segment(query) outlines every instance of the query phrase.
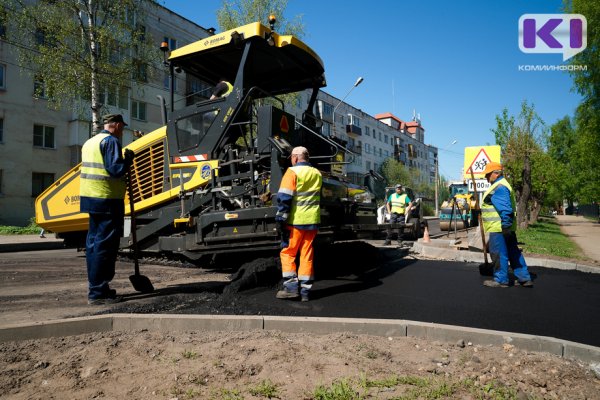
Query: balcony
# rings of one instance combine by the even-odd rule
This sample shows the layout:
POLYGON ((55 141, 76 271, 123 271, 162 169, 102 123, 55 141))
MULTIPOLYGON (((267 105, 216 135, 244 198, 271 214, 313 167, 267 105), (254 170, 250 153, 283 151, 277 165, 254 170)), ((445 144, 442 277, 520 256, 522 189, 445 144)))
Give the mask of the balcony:
POLYGON ((346 125, 346 133, 349 134, 362 135, 362 132, 361 128, 355 125, 346 125))
POLYGON ((349 145, 348 147, 348 151, 349 150, 355 153, 355 154, 362 155, 362 146, 360 145, 353 145, 355 146, 349 145))

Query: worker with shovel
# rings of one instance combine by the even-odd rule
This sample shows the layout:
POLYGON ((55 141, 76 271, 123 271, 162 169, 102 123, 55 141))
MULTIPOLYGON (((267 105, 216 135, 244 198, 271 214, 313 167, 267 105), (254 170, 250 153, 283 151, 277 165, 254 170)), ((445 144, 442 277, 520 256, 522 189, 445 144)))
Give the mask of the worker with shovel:
POLYGON ((512 188, 503 175, 503 168, 501 164, 496 162, 491 162, 486 165, 484 173, 487 180, 492 186, 482 195, 481 216, 485 232, 489 233, 489 250, 494 268, 494 279, 484 281, 484 286, 500 288, 508 287, 509 283, 508 268, 510 263, 517 281, 522 287, 534 287, 524 258, 517 245, 515 211, 516 203, 512 188))
POLYGON ((119 303, 122 299, 109 285, 115 274, 115 266, 124 217, 124 200, 126 189, 126 175, 133 162, 134 153, 127 149, 123 158, 121 142, 124 127, 127 126, 121 114, 110 114, 103 117, 104 129, 94 136, 86 141, 82 148, 82 162, 80 174, 80 212, 89 213, 89 226, 86 242, 86 258, 89 288, 88 297, 88 304, 97 305, 119 303))

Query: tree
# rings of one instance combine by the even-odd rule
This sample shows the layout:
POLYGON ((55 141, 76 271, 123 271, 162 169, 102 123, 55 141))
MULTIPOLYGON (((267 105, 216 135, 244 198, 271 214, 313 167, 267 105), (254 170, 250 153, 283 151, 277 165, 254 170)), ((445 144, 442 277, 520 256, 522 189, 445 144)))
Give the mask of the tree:
POLYGON ((217 11, 217 21, 221 30, 224 31, 243 25, 257 21, 266 24, 268 20, 269 15, 275 15, 277 20, 276 31, 283 34, 290 34, 298 37, 302 37, 304 33, 304 26, 301 20, 301 16, 296 16, 291 22, 284 17, 284 12, 287 7, 288 0, 223 0, 222 4, 222 8, 217 11))
POLYGON ((492 129, 496 139, 496 143, 501 146, 505 172, 511 179, 511 184, 515 192, 517 203, 517 223, 520 228, 526 228, 529 222, 529 202, 532 200, 540 202, 539 198, 533 199, 532 159, 537 158, 542 149, 539 143, 544 127, 544 123, 535 111, 534 106, 523 101, 518 119, 509 115, 507 108, 503 110, 502 114, 496 116, 496 129, 492 129))
MULTIPOLYGON (((579 190, 579 184, 580 174, 578 174, 576 168, 577 160, 575 155, 577 151, 576 147, 577 139, 575 130, 569 117, 565 116, 550 127, 550 133, 547 139, 547 144, 548 154, 555 167, 553 183, 549 190, 552 195, 553 202, 561 203, 565 198, 570 206, 577 200, 577 193, 579 190)), ((555 208, 562 204, 554 204, 555 208)))
POLYGON ((150 40, 146 35, 143 23, 146 8, 155 2, 151 0, 121 0, 117 2, 109 0, 42 0, 31 2, 24 0, 4 0, 5 10, 10 13, 12 22, 18 27, 8 32, 16 32, 9 39, 17 44, 20 67, 35 78, 37 96, 43 91, 51 106, 56 108, 65 107, 80 108, 83 99, 90 103, 93 129, 97 129, 104 106, 102 100, 105 91, 115 96, 129 90, 132 78, 145 83, 151 74, 148 64, 158 60, 150 40))
POLYGON ((574 145, 573 160, 574 167, 578 172, 578 201, 586 203, 598 202, 598 183, 600 179, 600 126, 600 2, 593 0, 566 0, 565 5, 565 12, 583 14, 587 20, 587 48, 571 59, 571 64, 575 67, 570 72, 574 80, 575 89, 584 97, 577 110, 575 118, 576 141, 574 145))

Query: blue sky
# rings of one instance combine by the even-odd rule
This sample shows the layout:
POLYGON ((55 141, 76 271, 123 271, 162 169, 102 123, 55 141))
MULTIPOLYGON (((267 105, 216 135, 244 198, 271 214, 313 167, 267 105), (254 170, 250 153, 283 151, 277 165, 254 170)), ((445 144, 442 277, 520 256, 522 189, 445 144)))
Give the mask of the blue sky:
MULTIPOLYGON (((301 13, 306 33, 303 40, 318 53, 324 62, 328 85, 324 90, 341 99, 360 75, 365 81, 351 92, 347 102, 371 115, 390 111, 403 120, 411 120, 414 110, 420 114, 425 131, 425 142, 440 148, 440 173, 450 179, 460 179, 464 147, 496 144, 490 129, 495 126, 495 117, 506 106, 512 114, 518 114, 523 99, 533 103, 539 115, 549 126, 566 115, 572 115, 581 98, 573 91, 571 77, 564 71, 518 71, 518 65, 562 65, 561 54, 524 54, 518 47, 518 19, 525 13, 560 13, 562 2, 558 0, 480 1, 457 0, 453 1, 359 0, 289 0, 285 17, 289 19, 301 13)), ((215 27, 219 31, 215 16, 222 0, 163 0, 164 6, 206 28, 215 27)))

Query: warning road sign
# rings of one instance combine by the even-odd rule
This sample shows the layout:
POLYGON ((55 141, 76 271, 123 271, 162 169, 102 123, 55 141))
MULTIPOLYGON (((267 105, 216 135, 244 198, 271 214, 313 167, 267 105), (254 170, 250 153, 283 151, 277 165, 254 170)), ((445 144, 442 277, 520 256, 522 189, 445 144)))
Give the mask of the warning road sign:
POLYGON ((471 179, 471 169, 473 172, 475 179, 481 179, 485 178, 483 173, 487 164, 491 162, 500 162, 500 146, 477 146, 473 147, 469 147, 465 148, 464 169, 464 179, 471 179))

